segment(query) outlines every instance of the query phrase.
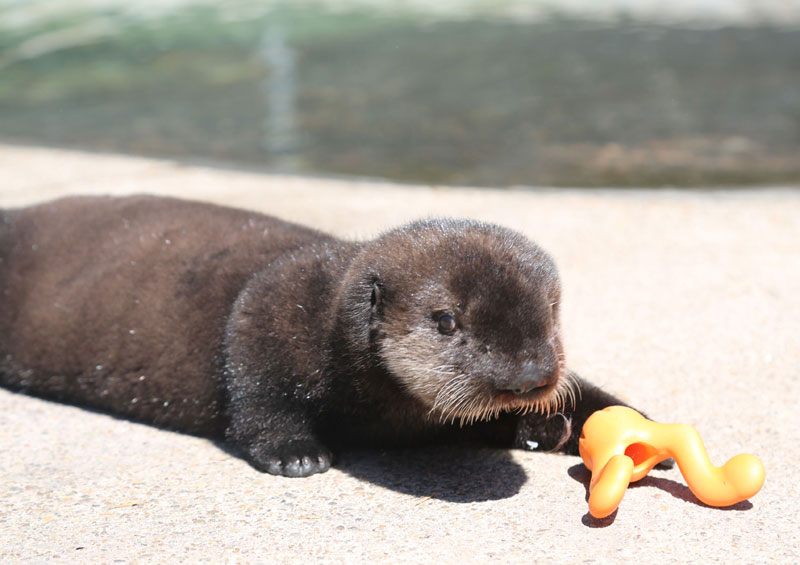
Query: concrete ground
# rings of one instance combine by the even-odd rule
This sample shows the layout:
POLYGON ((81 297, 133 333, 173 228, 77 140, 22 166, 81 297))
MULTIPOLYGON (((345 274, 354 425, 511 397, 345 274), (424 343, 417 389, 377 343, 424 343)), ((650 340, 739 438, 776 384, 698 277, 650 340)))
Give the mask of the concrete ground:
POLYGON ((68 194, 149 192, 181 196, 255 209, 316 226, 343 236, 365 237, 409 219, 434 214, 482 218, 522 230, 549 250, 558 261, 564 285, 563 324, 570 367, 662 420, 689 423, 699 430, 716 465, 743 451, 760 456, 768 473, 764 489, 749 501, 724 510, 706 507, 693 498, 678 470, 657 471, 628 491, 616 515, 598 522, 587 515, 587 475, 578 458, 541 453, 443 449, 391 453, 347 453, 333 471, 306 479, 285 479, 259 473, 212 442, 0 390, 0 562, 353 562, 589 562, 800 563, 800 489, 796 475, 800 465, 800 192, 796 187, 722 191, 676 191, 480 190, 280 176, 163 161, 0 144, 0 207, 12 207, 68 194))

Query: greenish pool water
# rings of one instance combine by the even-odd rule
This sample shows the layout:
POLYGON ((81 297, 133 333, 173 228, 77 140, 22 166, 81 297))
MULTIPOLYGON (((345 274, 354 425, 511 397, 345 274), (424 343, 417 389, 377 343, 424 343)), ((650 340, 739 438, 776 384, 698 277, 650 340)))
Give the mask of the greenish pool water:
POLYGON ((0 139, 177 157, 208 158, 297 172, 378 176, 407 181, 487 185, 680 186, 800 181, 800 29, 763 24, 715 26, 649 23, 623 17, 593 21, 554 13, 544 18, 514 18, 484 10, 456 17, 374 9, 365 5, 330 8, 331 3, 293 2, 204 4, 189 2, 151 16, 120 7, 120 3, 41 16, 42 2, 25 3, 0 1, 0 139))

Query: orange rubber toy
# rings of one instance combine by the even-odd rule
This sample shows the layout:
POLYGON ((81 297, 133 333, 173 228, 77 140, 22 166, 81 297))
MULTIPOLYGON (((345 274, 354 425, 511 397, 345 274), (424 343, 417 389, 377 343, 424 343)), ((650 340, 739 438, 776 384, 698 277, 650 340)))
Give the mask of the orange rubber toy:
POLYGON ((647 419, 629 407, 613 406, 594 412, 584 424, 579 442, 580 455, 592 475, 590 486, 589 513, 596 518, 603 518, 613 513, 620 503, 630 482, 641 480, 657 463, 669 458, 674 458, 689 487, 699 500, 710 506, 728 506, 750 498, 759 491, 764 482, 765 472, 760 460, 749 454, 737 455, 719 468, 712 465, 697 431, 687 424, 660 424, 647 419))

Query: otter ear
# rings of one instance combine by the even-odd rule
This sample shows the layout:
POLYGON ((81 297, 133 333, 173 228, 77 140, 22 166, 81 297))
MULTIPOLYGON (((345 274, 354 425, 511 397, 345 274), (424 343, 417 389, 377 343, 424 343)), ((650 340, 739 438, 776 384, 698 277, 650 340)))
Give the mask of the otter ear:
POLYGON ((371 310, 373 314, 378 314, 382 309, 383 300, 384 296, 384 290, 383 285, 379 278, 375 277, 372 282, 371 305, 371 310))

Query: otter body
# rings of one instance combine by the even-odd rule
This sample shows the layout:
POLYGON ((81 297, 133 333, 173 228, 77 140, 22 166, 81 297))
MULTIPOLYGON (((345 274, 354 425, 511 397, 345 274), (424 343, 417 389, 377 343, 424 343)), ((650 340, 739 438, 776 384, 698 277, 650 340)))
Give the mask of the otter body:
POLYGON ((328 469, 334 451, 346 445, 410 445, 439 441, 475 441, 510 447, 556 448, 575 454, 582 424, 594 410, 622 402, 566 371, 558 318, 560 286, 553 262, 541 249, 514 231, 474 221, 437 219, 413 223, 366 242, 349 242, 262 214, 175 199, 140 196, 125 198, 77 197, 0 213, 0 384, 10 389, 97 409, 162 427, 210 437, 225 437, 239 447, 254 467, 275 474, 303 476, 328 469))

